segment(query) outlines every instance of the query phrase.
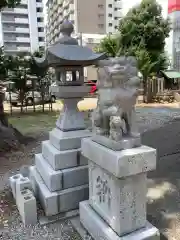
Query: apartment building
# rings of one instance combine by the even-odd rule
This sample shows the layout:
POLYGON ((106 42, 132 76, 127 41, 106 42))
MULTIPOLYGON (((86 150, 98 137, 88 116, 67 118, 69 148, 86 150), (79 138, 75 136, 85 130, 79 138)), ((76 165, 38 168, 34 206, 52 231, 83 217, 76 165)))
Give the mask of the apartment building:
POLYGON ((172 25, 171 26, 172 30, 170 36, 169 42, 171 47, 170 51, 171 59, 172 57, 171 67, 179 71, 180 71, 180 1, 178 0, 168 0, 168 15, 171 20, 172 25))
POLYGON ((20 52, 22 53, 33 52, 44 48, 45 44, 45 28, 44 19, 43 6, 44 8, 43 0, 21 0, 21 4, 16 7, 17 8, 12 9, 6 8, 1 12, 0 25, 1 45, 4 45, 5 53, 10 55, 12 54, 16 54, 20 52))
POLYGON ((101 34, 114 33, 122 16, 122 0, 47 0, 47 14, 48 12, 47 21, 47 40, 48 44, 52 44, 58 40, 60 32, 59 27, 63 20, 66 19, 70 20, 74 24, 75 30, 75 34, 81 33, 90 34, 101 34))

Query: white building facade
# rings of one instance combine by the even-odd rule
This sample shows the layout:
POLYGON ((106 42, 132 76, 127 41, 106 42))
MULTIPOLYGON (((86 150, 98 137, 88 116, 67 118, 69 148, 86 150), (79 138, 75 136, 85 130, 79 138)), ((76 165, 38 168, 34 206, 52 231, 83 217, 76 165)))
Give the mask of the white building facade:
POLYGON ((60 33, 59 25, 64 21, 62 20, 67 19, 73 23, 75 30, 75 34, 80 34, 78 33, 87 34, 100 34, 102 35, 110 33, 114 33, 118 27, 119 21, 122 17, 122 0, 47 0, 47 40, 48 44, 52 44, 58 41, 60 33))
POLYGON ((106 0, 106 13, 105 11, 106 17, 106 33, 114 33, 114 32, 117 27, 119 23, 119 21, 123 16, 122 10, 123 8, 123 4, 122 0, 106 0))
POLYGON ((38 51, 44 48, 45 44, 45 29, 43 8, 44 8, 43 0, 21 0, 21 4, 16 7, 17 8, 12 9, 6 8, 1 12, 0 23, 0 33, 1 37, 0 42, 4 47, 5 53, 9 55, 13 55, 19 53, 26 53, 38 51))

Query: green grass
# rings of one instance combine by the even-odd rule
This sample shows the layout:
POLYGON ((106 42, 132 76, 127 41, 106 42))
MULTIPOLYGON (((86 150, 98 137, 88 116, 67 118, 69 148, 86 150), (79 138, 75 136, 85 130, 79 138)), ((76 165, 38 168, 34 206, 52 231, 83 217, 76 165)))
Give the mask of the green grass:
MULTIPOLYGON (((59 110, 55 111, 47 111, 43 113, 42 112, 41 110, 36 110, 36 112, 33 112, 33 109, 28 109, 28 111, 26 112, 20 113, 19 111, 15 112, 13 112, 12 116, 10 115, 8 116, 9 122, 23 134, 26 135, 31 135, 31 136, 35 135, 35 136, 43 132, 47 132, 53 129, 55 126, 56 121, 60 113, 59 107, 57 109, 59 110)), ((81 101, 80 109, 78 110, 82 111, 86 111, 92 108, 88 106, 92 104, 90 100, 83 100, 85 101, 81 101)), ((88 111, 85 115, 85 121, 89 126, 89 116, 88 111)), ((62 105, 62 103, 59 99, 56 104, 62 105)))
POLYGON ((60 113, 58 112, 51 112, 49 111, 44 113, 40 112, 36 112, 22 113, 23 114, 18 113, 13 114, 13 116, 8 116, 9 122, 21 132, 21 133, 31 135, 35 135, 42 132, 47 132, 56 126, 55 125, 56 121, 60 113))

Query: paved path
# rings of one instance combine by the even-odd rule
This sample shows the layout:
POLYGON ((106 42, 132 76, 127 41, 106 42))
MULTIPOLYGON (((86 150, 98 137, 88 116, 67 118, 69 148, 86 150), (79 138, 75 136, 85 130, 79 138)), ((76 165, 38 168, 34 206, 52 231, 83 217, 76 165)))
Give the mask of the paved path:
POLYGON ((155 171, 148 174, 149 181, 147 198, 148 196, 148 219, 163 232, 168 239, 180 239, 180 109, 173 109, 163 108, 159 109, 151 108, 146 108, 144 109, 137 109, 137 114, 139 117, 139 123, 141 123, 142 140, 143 144, 145 144, 157 148, 158 157, 157 158, 157 168, 155 171))

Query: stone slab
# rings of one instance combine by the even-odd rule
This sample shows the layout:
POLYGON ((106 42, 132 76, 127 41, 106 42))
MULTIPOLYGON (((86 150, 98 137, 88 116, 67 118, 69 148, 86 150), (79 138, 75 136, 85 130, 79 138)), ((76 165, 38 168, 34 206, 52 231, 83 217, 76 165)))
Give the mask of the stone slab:
POLYGON ((64 132, 57 128, 54 128, 49 134, 50 143, 57 149, 61 151, 68 150, 77 149, 81 148, 81 139, 84 138, 90 137, 92 135, 90 131, 86 130, 71 131, 65 132, 64 132))
POLYGON ((55 171, 52 168, 46 161, 43 157, 42 154, 36 154, 35 157, 35 161, 36 167, 46 185, 51 192, 58 191, 65 189, 82 185, 87 184, 88 184, 88 166, 82 166, 55 171))
POLYGON ((88 166, 78 166, 80 167, 71 168, 62 170, 63 176, 63 188, 65 189, 77 186, 88 184, 89 181, 88 166))
POLYGON ((40 202, 45 212, 46 216, 51 216, 56 215, 60 213, 67 212, 73 210, 78 209, 79 205, 79 202, 83 201, 88 199, 89 195, 89 188, 87 184, 85 185, 80 186, 63 190, 62 191, 50 192, 49 190, 42 179, 35 166, 31 166, 30 169, 30 177, 35 195, 40 202))
POLYGON ((77 166, 83 166, 88 165, 88 159, 82 155, 81 151, 80 154, 78 158, 78 159, 77 163, 78 162, 77 166))
POLYGON ((94 135, 93 137, 92 135, 92 140, 106 147, 115 151, 119 151, 125 149, 130 149, 132 148, 141 146, 141 141, 140 137, 134 138, 125 138, 120 141, 116 142, 117 141, 112 140, 107 137, 99 135, 94 135))
POLYGON ((80 148, 76 149, 61 151, 60 151, 53 146, 49 140, 47 141, 43 141, 42 144, 42 154, 43 156, 52 167, 55 170, 59 170, 63 169, 70 168, 81 165, 86 165, 88 164, 88 160, 81 154, 81 150, 80 148))
POLYGON ((89 91, 89 87, 84 85, 80 86, 59 86, 61 87, 54 86, 53 88, 53 92, 54 92, 56 97, 61 99, 64 98, 68 98, 69 100, 70 96, 72 98, 78 98, 80 99, 86 95, 89 91))
POLYGON ((146 173, 135 175, 121 179, 117 178, 105 170, 101 168, 97 165, 90 161, 89 166, 89 191, 90 195, 89 198, 89 202, 91 206, 108 224, 119 236, 132 232, 145 226, 146 224, 146 204, 147 182, 146 173))
POLYGON ((143 172, 147 172, 156 169, 156 150, 147 146, 141 146, 136 148, 118 151, 114 151, 103 146, 93 141, 89 138, 87 139, 83 139, 82 142, 82 154, 87 158, 108 171, 113 175, 119 178, 125 177, 138 174, 143 172))
POLYGON ((92 238, 87 231, 83 226, 80 221, 80 216, 75 216, 77 217, 72 217, 74 218, 70 219, 70 221, 73 227, 78 233, 82 239, 83 240, 87 240, 85 239, 92 240, 92 238))
POLYGON ((30 169, 30 178, 32 185, 35 197, 39 200, 45 212, 46 216, 50 216, 58 214, 58 197, 56 192, 50 192, 36 169, 36 167, 35 166, 31 166, 30 169))
POLYGON ((63 188, 63 174, 61 170, 55 171, 52 168, 46 161, 43 157, 42 154, 35 154, 35 163, 37 171, 39 172, 44 182, 50 191, 52 192, 60 190, 63 188))
POLYGON ((71 218, 73 218, 79 215, 79 210, 74 210, 67 212, 58 214, 53 216, 48 217, 46 216, 42 216, 39 218, 39 222, 41 226, 42 226, 54 223, 60 221, 65 220, 71 218))
POLYGON ((147 222, 146 226, 145 227, 141 229, 128 234, 120 237, 116 234, 102 218, 91 208, 88 202, 89 201, 85 201, 80 203, 80 220, 85 229, 87 230, 94 240, 160 240, 160 234, 157 228, 156 228, 149 223, 147 222))

